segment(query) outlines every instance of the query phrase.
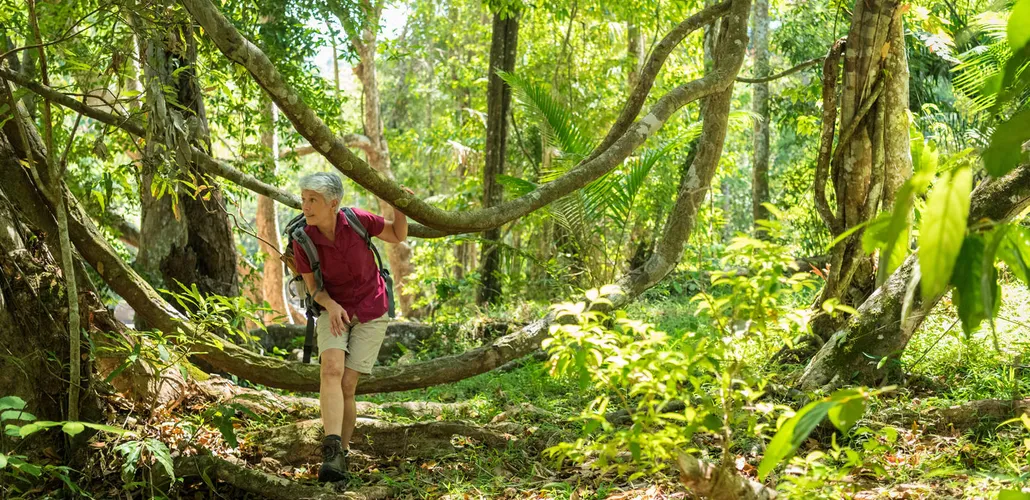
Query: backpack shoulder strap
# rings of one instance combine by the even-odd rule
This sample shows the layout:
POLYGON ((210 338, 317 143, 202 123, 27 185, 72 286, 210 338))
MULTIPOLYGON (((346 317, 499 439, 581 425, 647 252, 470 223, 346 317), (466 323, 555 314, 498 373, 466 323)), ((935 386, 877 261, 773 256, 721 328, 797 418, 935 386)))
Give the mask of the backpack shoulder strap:
POLYGON ((348 207, 342 209, 350 227, 363 239, 368 247, 373 253, 379 269, 383 270, 384 268, 381 257, 376 246, 372 243, 371 238, 366 229, 354 211, 348 207))
POLYGON ((304 229, 304 225, 293 229, 292 233, 290 233, 290 237, 300 245, 308 259, 311 268, 315 278, 317 288, 316 291, 323 290, 323 282, 318 253, 313 242, 304 229))
POLYGON ((346 207, 342 209, 350 227, 371 247, 371 238, 366 229, 352 208, 346 207))

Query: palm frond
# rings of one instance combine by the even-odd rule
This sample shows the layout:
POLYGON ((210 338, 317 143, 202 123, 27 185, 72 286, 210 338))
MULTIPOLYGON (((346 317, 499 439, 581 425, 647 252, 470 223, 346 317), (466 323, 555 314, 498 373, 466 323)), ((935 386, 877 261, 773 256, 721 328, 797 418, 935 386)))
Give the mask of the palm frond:
POLYGON ((575 192, 554 202, 549 207, 549 213, 555 221, 573 237, 579 249, 583 249, 588 246, 587 233, 587 224, 584 207, 582 192, 575 192))
POLYGON ((1005 14, 996 12, 986 12, 978 16, 971 26, 987 36, 991 40, 986 44, 976 46, 958 55, 959 63, 952 68, 953 75, 952 83, 955 88, 972 101, 971 112, 976 113, 984 111, 993 106, 995 99, 994 92, 983 92, 989 80, 1000 74, 1011 54, 1007 39, 1005 14))
POLYGON ((507 193, 514 197, 519 197, 528 194, 537 188, 537 184, 527 180, 517 177, 505 175, 497 175, 497 182, 506 188, 507 193))
POLYGON ((563 157, 570 157, 575 160, 586 156, 592 149, 591 142, 586 136, 571 109, 559 102, 542 86, 513 73, 498 72, 502 79, 509 84, 518 103, 541 124, 541 131, 547 141, 559 149, 563 157))

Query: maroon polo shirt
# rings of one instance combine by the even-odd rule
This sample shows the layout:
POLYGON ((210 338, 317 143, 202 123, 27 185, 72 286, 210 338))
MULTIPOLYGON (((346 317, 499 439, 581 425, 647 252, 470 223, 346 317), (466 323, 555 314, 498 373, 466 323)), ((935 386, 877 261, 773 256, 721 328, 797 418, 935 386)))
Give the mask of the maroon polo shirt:
MULTIPOLYGON (((378 318, 389 311, 385 284, 378 271, 374 255, 360 236, 350 227, 342 209, 337 215, 334 240, 330 241, 312 224, 304 229, 313 242, 318 253, 324 287, 329 296, 343 307, 353 321, 367 322, 378 318)), ((378 236, 386 225, 383 217, 355 208, 354 212, 370 236, 378 236)), ((312 273, 311 266, 303 249, 295 241, 294 246, 295 265, 299 273, 312 273)))

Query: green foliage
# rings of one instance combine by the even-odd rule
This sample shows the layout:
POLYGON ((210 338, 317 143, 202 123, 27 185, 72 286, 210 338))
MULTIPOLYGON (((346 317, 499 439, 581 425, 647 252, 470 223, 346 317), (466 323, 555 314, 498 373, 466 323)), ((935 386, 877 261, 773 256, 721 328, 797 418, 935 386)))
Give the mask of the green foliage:
MULTIPOLYGON (((533 120, 541 125, 542 135, 548 144, 559 148, 559 160, 576 162, 589 154, 593 147, 570 108, 560 103, 542 86, 531 82, 523 77, 511 73, 499 72, 500 77, 512 88, 513 95, 533 120)), ((544 183, 551 179, 543 178, 544 183)))
POLYGON ((121 436, 133 436, 131 432, 113 426, 90 422, 68 421, 45 421, 37 420, 36 416, 25 410, 26 402, 18 396, 5 396, 0 399, 0 424, 4 424, 4 432, 0 439, 0 485, 11 487, 7 490, 0 489, 4 494, 29 494, 38 481, 49 479, 60 480, 71 494, 81 497, 93 498, 89 492, 82 489, 73 479, 73 470, 66 466, 32 463, 27 456, 17 453, 16 442, 43 430, 60 427, 63 433, 72 438, 88 428, 121 436), (11 440, 15 443, 13 451, 11 440))
POLYGON ((765 455, 758 468, 758 477, 763 479, 781 462, 791 456, 823 419, 828 417, 832 424, 842 432, 847 433, 858 421, 865 412, 866 404, 871 397, 893 389, 889 387, 873 391, 863 388, 856 388, 840 390, 820 400, 808 404, 784 422, 766 448, 765 455))
POLYGON ((957 264, 951 279, 951 284, 956 288, 953 297, 964 332, 968 336, 978 329, 981 323, 988 315, 987 311, 995 311, 1000 302, 1000 296, 993 265, 989 266, 993 275, 985 277, 990 286, 995 287, 995 291, 991 294, 995 298, 994 303, 990 308, 985 310, 985 304, 982 290, 984 262, 984 251, 985 243, 983 237, 978 235, 970 235, 964 240, 957 264))
POLYGON ((1030 24, 1030 7, 1026 0, 1019 0, 1012 10, 1007 25, 1008 45, 1011 55, 1004 64, 1004 68, 1002 72, 991 77, 985 84, 985 93, 994 96, 993 113, 1008 117, 1002 119, 995 127, 990 139, 990 144, 984 152, 983 158, 986 169, 993 176, 1002 176, 1027 159, 1022 149, 1023 143, 1030 139, 1030 110, 1026 109, 1027 102, 1026 91, 1030 86, 1030 73, 1027 69, 1030 62, 1030 44, 1027 28, 1030 24))
MULTIPOLYGON (((794 338, 807 332, 807 310, 790 310, 786 308, 789 297, 806 289, 815 290, 817 286, 810 273, 799 272, 798 265, 780 242, 786 237, 785 227, 778 220, 758 221, 768 239, 761 239, 745 236, 736 236, 726 248, 726 255, 719 261, 722 268, 728 270, 712 272, 711 291, 700 293, 690 300, 698 305, 698 313, 711 319, 728 338, 745 338, 756 333, 761 339, 770 334, 776 340, 782 339, 791 345, 794 338)), ((774 206, 766 205, 773 216, 781 214, 774 206)))
POLYGON ((167 369, 174 368, 179 370, 185 380, 189 378, 183 361, 194 352, 189 347, 187 336, 178 331, 168 334, 158 330, 136 331, 132 338, 116 334, 107 335, 105 344, 94 347, 99 355, 109 355, 113 357, 125 357, 124 361, 109 374, 105 382, 113 380, 125 370, 135 365, 145 366, 149 372, 159 376, 167 369))
POLYGON ((263 325, 262 315, 271 311, 268 307, 252 305, 244 296, 228 297, 214 294, 206 295, 200 292, 196 284, 186 285, 176 282, 182 291, 178 293, 163 289, 159 291, 172 299, 183 309, 189 312, 189 321, 204 338, 192 339, 220 349, 222 344, 218 336, 213 334, 234 336, 246 344, 253 344, 256 339, 245 329, 248 321, 258 325, 263 325))
POLYGON ((152 489, 154 482, 153 467, 155 463, 160 465, 164 474, 170 479, 174 480, 174 467, 171 456, 170 451, 164 443, 154 438, 146 438, 126 441, 113 448, 123 457, 122 472, 122 478, 125 483, 125 488, 130 491, 137 488, 148 486, 152 489), (136 481, 137 475, 141 471, 145 473, 147 481, 142 482, 136 481))
POLYGON ((972 188, 972 171, 968 168, 961 167, 943 175, 937 182, 929 194, 919 237, 919 260, 922 278, 921 285, 921 293, 924 301, 929 301, 945 291, 962 246, 969 211, 970 195, 972 188))
MULTIPOLYGON (((244 415, 254 418, 259 418, 258 415, 241 403, 236 401, 232 401, 224 403, 220 403, 204 411, 202 415, 205 420, 213 423, 220 432, 223 438, 230 447, 235 448, 239 447, 234 424, 240 421, 239 415, 244 415)), ((249 396, 259 400, 257 396, 249 396)))
MULTIPOLYGON (((596 456, 595 467, 616 469, 621 473, 636 470, 631 477, 663 469, 679 449, 690 449, 693 435, 698 432, 720 434, 723 429, 722 405, 718 399, 706 396, 679 411, 671 409, 676 401, 691 400, 690 395, 704 393, 707 385, 719 383, 722 347, 719 342, 697 337, 696 342, 682 342, 669 350, 670 337, 647 324, 629 319, 621 310, 610 316, 588 309, 588 303, 556 305, 555 316, 573 321, 551 327, 551 337, 545 340, 544 346, 551 353, 550 370, 552 376, 575 379, 582 391, 588 388, 599 393, 577 419, 582 423, 583 436, 574 443, 562 443, 546 451, 550 456, 582 463, 589 457, 596 456), (606 419, 606 414, 617 407, 622 408, 632 417, 632 426, 616 427, 606 419), (623 462, 616 457, 626 449, 631 453, 632 463, 623 462)), ((757 391, 743 390, 752 399, 758 395, 757 391)), ((595 301, 603 301, 595 290, 591 295, 595 301)))

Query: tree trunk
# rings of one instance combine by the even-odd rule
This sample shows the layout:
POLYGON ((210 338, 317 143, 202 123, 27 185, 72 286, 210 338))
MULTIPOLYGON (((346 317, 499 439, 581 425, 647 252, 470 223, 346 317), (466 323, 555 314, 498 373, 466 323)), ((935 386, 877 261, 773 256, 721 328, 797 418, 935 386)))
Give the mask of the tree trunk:
MULTIPOLYGON (((912 336, 940 298, 924 303, 917 287, 916 265, 917 255, 913 254, 858 308, 858 314, 850 318, 846 325, 832 336, 822 347, 806 368, 799 382, 801 389, 810 390, 829 384, 837 386, 853 382, 867 384, 875 384, 885 377, 897 374, 901 366, 895 360, 900 358, 912 336), (902 323, 902 310, 907 294, 911 294, 908 315, 902 323), (893 359, 880 363, 885 356, 893 359)), ((1030 166, 1022 166, 1004 177, 983 183, 973 192, 969 220, 970 224, 986 219, 997 221, 1008 220, 1022 212, 1030 203, 1030 166)))
MULTIPOLYGON (((264 317, 266 323, 281 322, 289 324, 293 322, 287 306, 283 266, 279 258, 282 247, 278 219, 274 200, 264 195, 258 195, 256 221, 260 249, 264 256, 262 278, 262 297, 273 311, 264 317), (276 316, 283 318, 275 321, 276 316)), ((266 157, 266 170, 269 175, 274 175, 277 169, 278 145, 275 130, 277 111, 274 104, 266 98, 262 99, 266 114, 266 121, 261 135, 266 157)))
MULTIPOLYGON (((824 109, 823 134, 816 174, 816 204, 833 238, 869 220, 886 206, 884 202, 893 199, 893 192, 911 170, 907 129, 907 62, 905 58, 903 29, 898 0, 873 0, 856 4, 844 54, 844 74, 840 105, 840 135, 836 150, 832 149, 834 109, 824 109), (833 182, 836 204, 835 214, 831 211, 823 193, 827 169, 833 182)), ((863 303, 875 286, 873 259, 862 251, 860 229, 834 247, 827 282, 814 308, 818 310, 824 301, 837 297, 843 303, 855 306, 863 303)), ((832 96, 836 83, 836 59, 828 56, 824 78, 824 106, 833 105, 832 96)), ((820 315, 813 321, 813 331, 826 339, 839 325, 827 315, 820 315)))
POLYGON ((630 20, 627 24, 627 57, 628 91, 632 92, 639 81, 646 55, 643 34, 638 23, 630 20))
MULTIPOLYGON (((377 40, 378 30, 383 3, 381 0, 362 0, 359 7, 365 17, 361 26, 355 26, 349 19, 349 15, 334 1, 332 9, 343 25, 361 62, 353 69, 362 86, 363 123, 365 135, 371 143, 370 147, 364 148, 368 165, 391 181, 395 179, 392 169, 387 140, 383 132, 376 65, 377 40)), ((386 244, 387 257, 394 280, 398 307, 402 315, 406 316, 410 314, 414 298, 412 291, 407 289, 407 278, 413 270, 411 263, 412 251, 408 243, 402 242, 398 244, 386 244)), ((394 207, 383 198, 377 198, 381 215, 388 220, 394 220, 394 207)))
MULTIPOLYGON (((769 219, 769 211, 761 204, 770 202, 769 189, 770 136, 769 87, 768 83, 752 84, 752 110, 756 117, 753 129, 752 180, 752 209, 753 221, 769 219)), ((756 78, 766 77, 769 73, 769 45, 768 41, 769 19, 769 0, 755 0, 754 6, 753 31, 753 70, 756 78)), ((754 234, 765 234, 755 225, 754 234)))
MULTIPOLYGON (((487 122, 483 184, 484 193, 483 207, 497 206, 501 201, 503 188, 497 181, 498 176, 503 175, 506 157, 508 121, 511 99, 511 89, 498 74, 499 71, 511 72, 514 68, 518 42, 518 13, 495 13, 493 18, 487 93, 487 122)), ((500 227, 495 227, 483 233, 484 241, 481 250, 479 274, 481 281, 477 294, 477 304, 482 305, 497 303, 501 297, 502 290, 500 280, 500 253, 499 249, 500 227)))
MULTIPOLYGON (((64 420, 75 414, 76 420, 95 421, 102 416, 94 386, 92 358, 87 343, 82 343, 74 355, 81 359, 79 379, 72 381, 80 387, 79 407, 72 409, 67 406, 69 372, 64 360, 70 359, 69 300, 60 262, 56 218, 40 193, 30 187, 32 193, 19 193, 4 174, 5 183, 0 186, 0 370, 7 375, 0 378, 0 397, 17 396, 26 402, 25 411, 42 420, 64 420), (45 228, 29 223, 32 216, 47 217, 50 224, 45 228), (24 205, 25 198, 34 199, 34 203, 24 205)), ((31 141, 29 146, 34 152, 32 162, 42 170, 47 158, 38 136, 25 129, 35 125, 25 117, 16 116, 0 130, 0 171, 15 172, 19 175, 28 175, 20 162, 26 160, 25 141, 31 141)), ((80 326, 96 336, 112 324, 102 322, 110 316, 94 317, 97 306, 105 313, 92 287, 80 285, 76 299, 83 306, 78 309, 80 326)), ((34 459, 46 448, 65 450, 65 440, 60 433, 40 433, 28 440, 19 451, 34 459)), ((76 279, 88 285, 88 279, 81 265, 77 265, 76 279)), ((5 104, 9 104, 5 90, 0 96, 5 104)), ((18 114, 26 113, 21 106, 17 106, 18 114)), ((12 448, 4 443, 3 450, 12 448)))
POLYGON ((195 283, 202 293, 238 296, 237 254, 231 228, 220 189, 210 184, 196 191, 177 182, 182 180, 191 182, 199 187, 205 184, 200 177, 201 170, 195 165, 190 145, 210 153, 207 124, 201 91, 193 68, 196 62, 196 43, 189 25, 171 25, 166 31, 154 30, 146 41, 146 58, 144 72, 147 88, 147 138, 141 175, 141 230, 137 264, 152 283, 172 291, 179 291, 176 281, 188 286, 195 283), (165 88, 175 89, 177 103, 187 111, 166 102, 163 93, 165 88), (166 144, 176 146, 173 152, 165 148, 166 144))

